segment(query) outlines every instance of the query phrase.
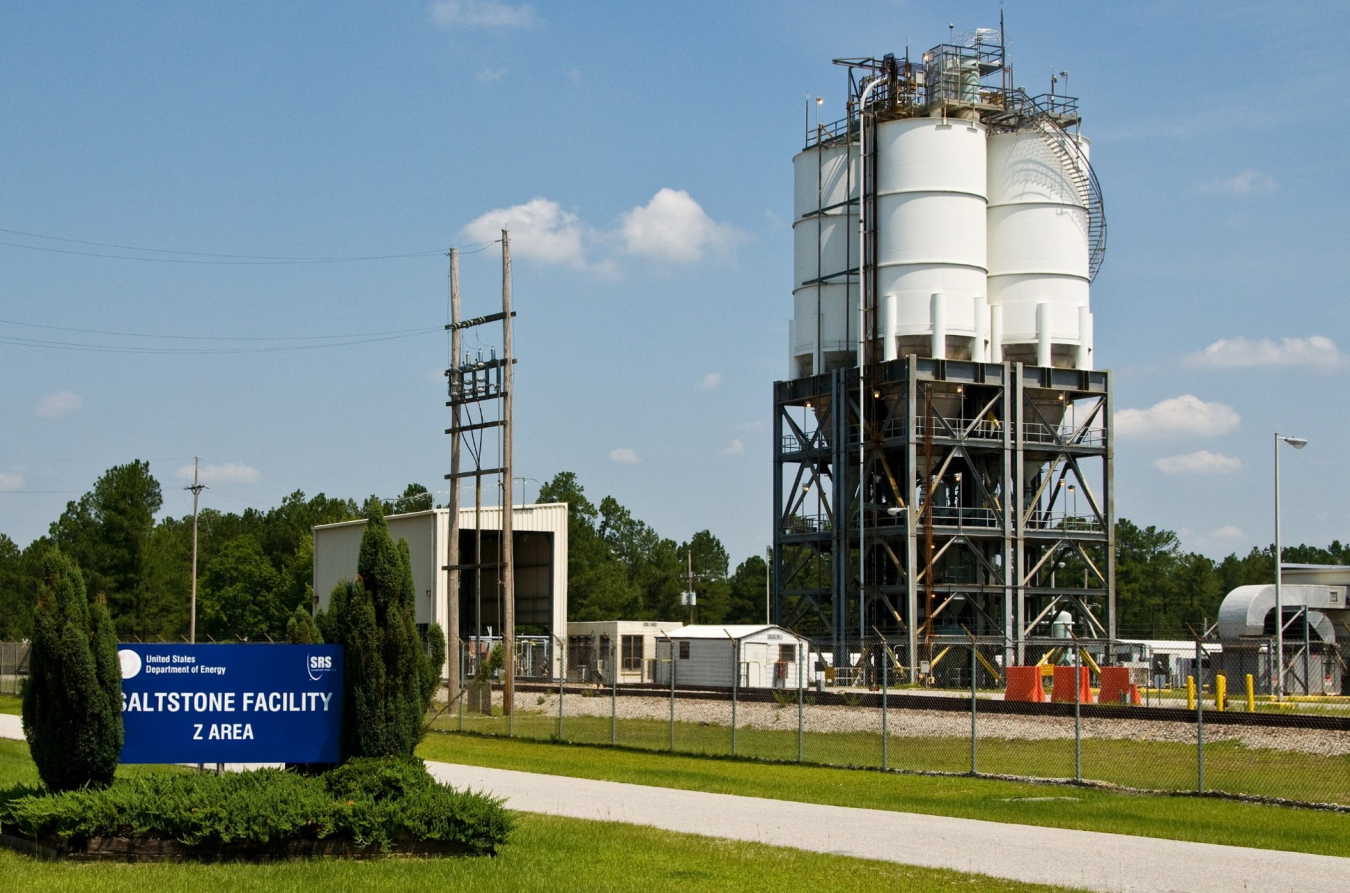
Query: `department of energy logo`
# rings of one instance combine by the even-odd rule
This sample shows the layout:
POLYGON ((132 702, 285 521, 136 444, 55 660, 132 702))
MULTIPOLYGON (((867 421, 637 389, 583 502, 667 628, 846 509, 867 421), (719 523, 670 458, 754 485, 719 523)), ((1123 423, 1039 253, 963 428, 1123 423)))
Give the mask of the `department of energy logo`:
POLYGON ((319 655, 309 654, 306 659, 306 667, 310 680, 316 682, 320 681, 324 675, 333 671, 332 664, 332 657, 329 655, 319 655))
POLYGON ((125 680, 133 678, 139 674, 142 668, 142 660, 139 654, 134 651, 127 649, 118 650, 118 656, 122 679, 125 680))

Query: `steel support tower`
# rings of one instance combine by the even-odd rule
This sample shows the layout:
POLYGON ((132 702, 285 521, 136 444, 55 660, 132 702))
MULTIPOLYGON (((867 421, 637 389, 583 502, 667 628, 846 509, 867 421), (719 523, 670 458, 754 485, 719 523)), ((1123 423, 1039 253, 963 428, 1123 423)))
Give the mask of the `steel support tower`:
POLYGON ((1110 372, 911 357, 870 364, 862 390, 857 366, 774 384, 774 541, 772 579, 774 621, 814 638, 835 655, 835 668, 851 665, 838 656, 864 653, 870 644, 883 643, 909 682, 923 676, 935 636, 972 634, 1003 639, 1003 666, 1024 662, 1024 640, 1045 633, 1060 611, 1069 611, 1081 636, 1113 639, 1115 583, 1110 372))

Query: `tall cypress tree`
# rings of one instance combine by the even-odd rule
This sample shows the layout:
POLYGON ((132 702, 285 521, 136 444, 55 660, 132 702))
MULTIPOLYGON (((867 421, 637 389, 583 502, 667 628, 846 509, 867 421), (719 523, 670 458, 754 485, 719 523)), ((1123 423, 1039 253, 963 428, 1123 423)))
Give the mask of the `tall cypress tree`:
POLYGON ((115 632, 107 607, 101 600, 90 607, 79 567, 59 550, 53 550, 44 557, 36 602, 29 676, 24 685, 22 710, 24 731, 42 782, 52 791, 72 790, 87 786, 104 787, 112 782, 123 742, 120 675, 115 632))
POLYGON ((427 658, 417 633, 414 611, 414 585, 408 548, 404 540, 395 546, 378 503, 371 503, 359 553, 357 581, 340 583, 333 592, 328 615, 321 627, 331 642, 344 645, 344 703, 343 756, 411 755, 422 733, 423 718, 429 699, 427 658))

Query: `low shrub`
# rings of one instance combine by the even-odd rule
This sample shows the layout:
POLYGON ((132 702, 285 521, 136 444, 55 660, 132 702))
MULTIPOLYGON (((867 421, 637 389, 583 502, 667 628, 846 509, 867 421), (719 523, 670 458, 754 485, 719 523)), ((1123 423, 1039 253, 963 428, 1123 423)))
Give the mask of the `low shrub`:
POLYGON ((189 846, 205 843, 275 844, 293 840, 347 839, 361 846, 375 845, 386 851, 401 840, 436 841, 457 844, 474 854, 492 853, 507 840, 514 823, 500 800, 438 784, 416 758, 358 759, 321 775, 311 776, 274 769, 220 775, 151 773, 123 779, 105 789, 55 793, 19 788, 0 795, 0 829, 29 838, 145 837, 177 840, 189 846))

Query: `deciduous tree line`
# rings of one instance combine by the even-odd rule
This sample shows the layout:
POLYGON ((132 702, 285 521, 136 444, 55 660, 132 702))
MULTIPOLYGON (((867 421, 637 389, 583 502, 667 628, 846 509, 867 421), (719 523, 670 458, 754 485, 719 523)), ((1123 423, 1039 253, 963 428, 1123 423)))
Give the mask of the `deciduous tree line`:
MULTIPOLYGON (((0 532, 0 639, 30 638, 43 558, 54 546, 74 561, 84 575, 91 600, 105 601, 119 639, 177 639, 187 632, 192 516, 154 520, 162 505, 162 490, 143 461, 110 468, 82 498, 70 502, 46 535, 22 549, 0 532)), ((569 617, 574 620, 625 619, 689 619, 680 602, 692 563, 699 621, 713 623, 761 622, 765 617, 765 559, 755 554, 731 570, 727 551, 711 530, 701 530, 683 544, 663 537, 610 495, 593 504, 574 472, 561 472, 540 488, 539 502, 569 502, 569 617)), ((200 514, 198 624, 199 639, 286 639, 299 610, 312 606, 312 526, 365 517, 377 509, 391 514, 432 508, 433 499, 425 487, 413 484, 397 499, 356 501, 294 492, 273 509, 230 513, 206 507, 200 514)), ((1175 532, 1117 520, 1117 597, 1119 630, 1130 636, 1173 637, 1214 619, 1223 596, 1235 586, 1273 581, 1273 548, 1257 549, 1217 561, 1182 549, 1175 532)), ((1350 548, 1337 541, 1325 549, 1307 546, 1285 547, 1285 562, 1350 564, 1350 548)))

